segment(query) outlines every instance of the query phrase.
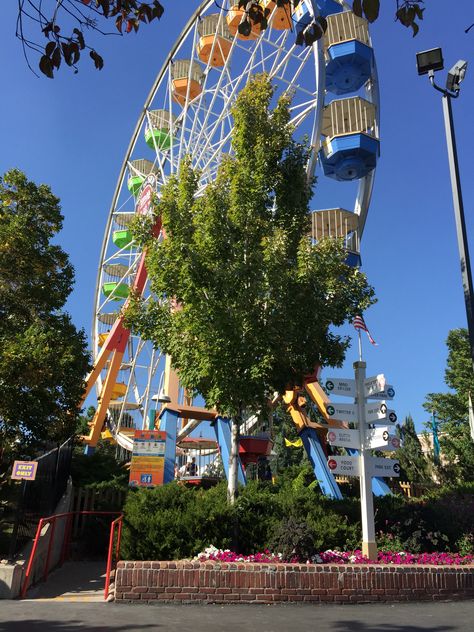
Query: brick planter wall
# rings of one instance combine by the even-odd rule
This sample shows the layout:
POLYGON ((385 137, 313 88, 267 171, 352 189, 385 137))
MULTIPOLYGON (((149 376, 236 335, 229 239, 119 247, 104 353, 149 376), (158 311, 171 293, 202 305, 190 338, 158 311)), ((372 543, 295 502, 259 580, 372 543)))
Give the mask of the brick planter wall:
POLYGON ((337 603, 347 603, 462 599, 474 597, 474 566, 452 567, 448 566, 326 565, 261 564, 248 563, 127 561, 119 563, 116 571, 115 598, 117 602, 140 601, 146 602, 157 601, 220 603, 328 602, 337 603))

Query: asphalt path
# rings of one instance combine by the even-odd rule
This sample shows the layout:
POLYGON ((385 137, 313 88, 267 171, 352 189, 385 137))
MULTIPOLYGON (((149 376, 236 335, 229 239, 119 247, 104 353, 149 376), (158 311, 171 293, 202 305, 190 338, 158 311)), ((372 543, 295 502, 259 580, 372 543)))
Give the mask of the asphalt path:
POLYGON ((465 632, 474 630, 474 601, 422 603, 348 605, 225 605, 162 605, 99 603, 73 603, 54 600, 26 600, 22 601, 3 601, 0 605, 0 632, 80 632, 84 630, 100 632, 111 630, 131 632, 238 632, 376 632, 380 631, 393 632, 465 632))

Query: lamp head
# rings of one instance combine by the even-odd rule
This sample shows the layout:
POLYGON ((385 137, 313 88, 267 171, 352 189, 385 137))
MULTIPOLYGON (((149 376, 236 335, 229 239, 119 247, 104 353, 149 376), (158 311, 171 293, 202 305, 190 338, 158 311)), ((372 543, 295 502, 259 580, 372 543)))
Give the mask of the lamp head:
POLYGON ((444 68, 444 62, 441 48, 435 48, 429 50, 420 52, 416 54, 418 75, 422 75, 427 74, 431 71, 435 72, 444 68))
POLYGON ((463 81, 467 68, 467 61, 462 60, 458 60, 448 73, 446 84, 446 90, 453 92, 459 91, 461 82, 463 81))
POLYGON ((171 402, 171 398, 165 393, 164 389, 161 389, 159 393, 152 396, 151 398, 153 401, 157 401, 162 404, 169 403, 171 402))

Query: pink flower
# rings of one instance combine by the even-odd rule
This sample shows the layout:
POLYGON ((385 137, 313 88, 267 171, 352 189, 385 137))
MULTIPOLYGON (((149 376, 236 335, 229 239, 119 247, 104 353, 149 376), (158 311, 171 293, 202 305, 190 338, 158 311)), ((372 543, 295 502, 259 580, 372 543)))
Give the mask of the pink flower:
POLYGON ((268 550, 249 555, 240 555, 229 550, 222 550, 210 547, 194 558, 201 562, 207 561, 238 562, 279 563, 279 562, 292 563, 344 564, 366 564, 372 562, 380 564, 418 564, 441 565, 464 565, 474 563, 474 555, 468 555, 462 556, 458 553, 430 553, 414 554, 406 551, 394 552, 390 551, 379 552, 376 560, 370 560, 364 556, 360 550, 348 551, 327 550, 319 553, 309 560, 302 560, 292 555, 290 559, 284 559, 280 553, 272 553, 268 550))

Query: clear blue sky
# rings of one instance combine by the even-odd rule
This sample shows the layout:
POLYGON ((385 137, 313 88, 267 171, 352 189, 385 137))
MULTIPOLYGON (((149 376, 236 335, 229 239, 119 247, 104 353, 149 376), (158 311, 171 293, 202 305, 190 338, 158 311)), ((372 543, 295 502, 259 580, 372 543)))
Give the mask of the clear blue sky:
MULTIPOLYGON (((449 330, 466 324, 440 98, 431 88, 426 77, 416 76, 415 52, 442 45, 448 69, 459 57, 471 62, 459 99, 453 103, 468 233, 474 257, 474 141, 474 28, 467 36, 463 30, 474 21, 474 8, 469 0, 446 3, 427 0, 426 17, 416 38, 392 19, 395 2, 384 0, 381 19, 371 28, 381 84, 381 155, 376 177, 375 190, 362 245, 363 269, 376 290, 378 303, 366 313, 366 321, 379 345, 373 349, 364 338, 364 353, 370 375, 384 372, 397 391, 394 407, 401 418, 411 412, 419 428, 428 417, 421 407, 427 392, 444 390, 445 340, 449 330)), ((48 184, 61 199, 65 222, 59 241, 70 256, 76 271, 76 284, 67 306, 76 324, 90 333, 94 292, 100 249, 107 215, 121 162, 137 119, 154 78, 189 15, 199 3, 195 0, 163 1, 167 10, 161 22, 142 29, 138 36, 95 38, 94 43, 106 61, 102 72, 95 71, 87 57, 80 65, 78 75, 62 70, 54 81, 35 77, 26 67, 19 42, 15 38, 16 3, 6 2, 0 27, 0 56, 3 72, 0 106, 0 172, 15 166, 25 171, 30 179, 48 184)), ((322 175, 312 203, 315 209, 327 207, 327 186, 322 175)), ((357 354, 356 337, 344 369, 325 373, 349 377, 357 354)))

